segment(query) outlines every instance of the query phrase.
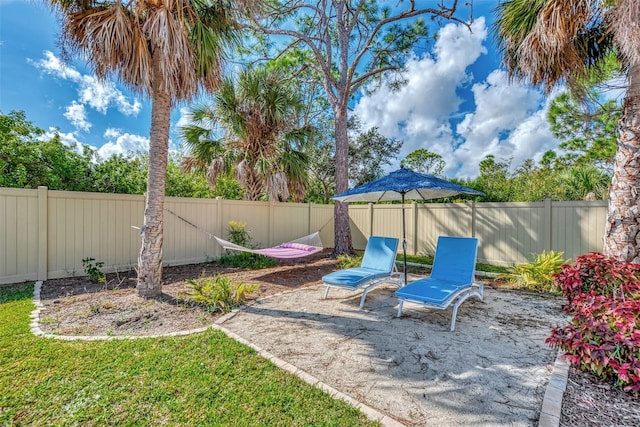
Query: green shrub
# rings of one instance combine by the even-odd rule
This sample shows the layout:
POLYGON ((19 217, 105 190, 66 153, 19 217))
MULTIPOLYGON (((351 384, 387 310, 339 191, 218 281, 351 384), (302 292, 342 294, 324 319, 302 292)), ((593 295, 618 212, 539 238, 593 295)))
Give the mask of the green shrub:
POLYGON ((564 252, 544 251, 527 263, 514 265, 507 275, 508 280, 513 284, 518 287, 529 290, 541 291, 559 295, 561 291, 554 282, 554 275, 562 271, 562 265, 568 263, 569 259, 563 260, 564 252))
POLYGON ((106 275, 100 270, 104 266, 104 262, 96 261, 94 258, 88 257, 82 260, 85 273, 91 280, 97 283, 106 283, 106 275))
POLYGON ((242 282, 233 283, 230 278, 218 274, 213 278, 203 278, 198 280, 190 279, 186 281, 190 284, 191 292, 188 297, 194 302, 205 305, 209 311, 213 312, 220 311, 225 313, 242 304, 246 301, 247 296, 259 290, 259 285, 255 284, 246 284, 242 282))
POLYGON ((227 232, 228 238, 230 242, 241 246, 250 247, 252 240, 249 234, 249 231, 246 230, 246 223, 242 222, 233 221, 229 221, 227 232))
POLYGON ((239 268, 254 270, 273 267, 278 263, 273 259, 262 255, 246 252, 239 252, 237 253, 228 253, 221 256, 218 261, 218 264, 239 268))
POLYGON ((337 255, 337 259, 338 267, 341 269, 349 268, 360 267, 363 257, 362 255, 356 255, 352 256, 347 254, 337 255))
MULTIPOLYGON (((274 267, 277 263, 274 259, 261 255, 248 252, 228 252, 220 257, 219 262, 220 264, 238 268, 249 269, 253 270, 274 267)), ((232 243, 242 246, 252 248, 255 246, 249 233, 246 229, 246 223, 234 221, 229 221, 229 226, 227 230, 228 240, 232 243)))

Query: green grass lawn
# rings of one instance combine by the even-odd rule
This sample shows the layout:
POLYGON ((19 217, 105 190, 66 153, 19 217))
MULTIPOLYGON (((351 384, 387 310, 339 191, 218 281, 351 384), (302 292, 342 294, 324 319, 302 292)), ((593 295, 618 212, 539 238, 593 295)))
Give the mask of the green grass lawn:
POLYGON ((78 341, 67 342, 33 336, 29 329, 29 314, 32 309, 32 286, 22 286, 0 289, 0 425, 188 425, 229 426, 355 426, 379 425, 368 420, 361 412, 309 385, 257 355, 255 351, 213 330, 185 337, 84 342, 78 341))

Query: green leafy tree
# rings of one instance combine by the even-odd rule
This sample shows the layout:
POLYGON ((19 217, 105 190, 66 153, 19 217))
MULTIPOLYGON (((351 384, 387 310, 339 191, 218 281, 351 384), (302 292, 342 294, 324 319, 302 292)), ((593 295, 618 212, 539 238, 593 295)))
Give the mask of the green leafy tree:
POLYGON ((103 79, 114 72, 120 81, 134 90, 149 95, 152 104, 149 155, 150 159, 143 226, 141 231, 142 243, 138 263, 137 291, 139 295, 153 297, 161 295, 162 275, 163 211, 165 193, 170 119, 171 108, 178 102, 191 99, 203 88, 213 90, 218 86, 223 59, 223 48, 235 40, 236 14, 244 9, 245 2, 221 2, 205 0, 183 1, 155 0, 133 0, 126 2, 115 0, 49 0, 49 4, 60 14, 62 24, 61 45, 70 53, 78 53, 87 59, 98 77, 103 79))
POLYGON ((310 202, 324 204, 328 204, 331 196, 335 194, 335 164, 333 160, 334 145, 331 141, 325 140, 321 140, 309 148, 310 185, 307 191, 305 201, 310 202))
POLYGON ((182 138, 190 154, 181 162, 185 171, 206 170, 210 184, 214 187, 218 177, 232 170, 243 188, 247 200, 261 200, 266 192, 271 200, 288 200, 291 193, 296 201, 303 200, 307 174, 307 157, 299 148, 304 142, 310 130, 299 126, 298 118, 303 108, 295 88, 287 84, 285 77, 279 70, 262 68, 247 68, 242 71, 236 81, 231 78, 225 78, 220 89, 214 96, 211 104, 194 107, 191 112, 193 119, 191 124, 182 128, 182 138))
POLYGON ((542 164, 537 164, 531 159, 527 159, 514 171, 509 180, 510 192, 510 199, 504 201, 515 201, 519 202, 532 201, 542 201, 548 198, 556 200, 561 199, 560 172, 556 169, 547 167, 542 164))
POLYGON ((513 197, 512 190, 510 183, 510 175, 509 170, 510 166, 510 162, 506 161, 498 162, 493 155, 488 155, 479 163, 480 175, 473 182, 467 183, 473 188, 481 191, 485 193, 484 201, 494 201, 498 202, 511 201, 513 197))
POLYGON ((441 155, 432 152, 426 149, 421 148, 413 151, 400 161, 401 166, 419 173, 441 177, 446 163, 441 155))
MULTIPOLYGON (((137 153, 126 156, 119 154, 115 154, 97 164, 91 177, 94 187, 93 191, 111 193, 134 194, 144 194, 146 185, 149 161, 146 153, 137 153)), ((226 199, 241 199, 241 190, 238 183, 232 180, 215 187, 221 191, 215 192, 210 188, 205 177, 202 172, 186 173, 181 170, 178 156, 170 156, 167 165, 166 190, 166 196, 203 198, 222 197, 226 199)))
POLYGON ((40 186, 46 186, 54 190, 85 191, 91 191, 92 160, 95 156, 95 152, 87 147, 83 147, 80 153, 76 147, 70 147, 62 143, 58 134, 47 140, 44 136, 44 131, 36 127, 26 119, 25 113, 21 111, 13 111, 5 115, 0 113, 0 187, 36 188, 40 186))
POLYGON ((144 194, 147 180, 147 167, 148 163, 145 155, 139 154, 132 157, 128 157, 121 154, 114 154, 96 165, 92 177, 94 191, 108 193, 133 194, 144 194))
POLYGON ((167 173, 166 196, 183 197, 206 198, 216 197, 214 193, 210 187, 203 173, 186 173, 181 170, 179 160, 171 158, 168 164, 167 173))
POLYGON ((563 1, 547 0, 526 1, 512 0, 501 2, 498 7, 495 28, 496 38, 503 53, 503 59, 509 73, 513 77, 528 81, 535 85, 543 85, 548 92, 556 85, 566 82, 572 87, 582 87, 581 82, 596 70, 606 70, 607 61, 610 54, 617 54, 628 85, 623 102, 610 193, 610 200, 605 233, 604 254, 623 262, 640 263, 640 217, 637 212, 640 201, 640 134, 640 32, 633 23, 640 21, 640 3, 634 0, 598 1, 568 0, 563 1))
POLYGON ((560 95, 553 100, 549 108, 548 117, 553 135, 561 141, 560 148, 568 151, 567 160, 572 163, 583 164, 593 164, 609 170, 613 167, 616 145, 618 125, 620 118, 620 108, 613 99, 602 104, 598 103, 586 103, 578 100, 568 92, 560 95))
MULTIPOLYGON (((376 0, 334 0, 330 2, 319 2, 306 0, 273 1, 267 4, 262 14, 253 17, 253 28, 262 33, 276 36, 291 48, 303 45, 313 53, 313 61, 308 63, 322 76, 322 84, 333 113, 335 142, 334 158, 336 192, 342 192, 348 190, 349 174, 348 108, 351 97, 365 84, 387 72, 400 71, 412 47, 426 36, 426 25, 418 17, 429 14, 436 17, 461 21, 454 16, 459 2, 453 0, 450 7, 441 2, 437 8, 417 7, 416 2, 398 3, 393 8, 380 6, 376 0)), ((353 253, 347 203, 336 202, 334 215, 335 243, 335 255, 353 253)))
POLYGON ((351 135, 349 147, 349 171, 350 181, 352 186, 357 186, 381 177, 383 174, 383 166, 391 164, 392 159, 396 158, 402 144, 401 142, 393 138, 388 138, 380 134, 377 127, 373 127, 363 132, 360 121, 356 118, 351 118, 350 123, 351 135))

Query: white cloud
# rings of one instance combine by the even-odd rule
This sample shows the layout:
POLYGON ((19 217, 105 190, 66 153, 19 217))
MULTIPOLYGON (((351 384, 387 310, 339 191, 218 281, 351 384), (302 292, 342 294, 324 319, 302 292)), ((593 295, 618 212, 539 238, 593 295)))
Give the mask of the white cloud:
POLYGON ((73 101, 72 104, 67 107, 65 112, 64 117, 68 119, 76 129, 82 130, 88 132, 92 125, 87 119, 86 111, 83 104, 73 101))
POLYGON ((372 94, 362 96, 354 111, 361 119, 365 127, 378 126, 383 135, 400 139, 404 142, 400 158, 419 148, 425 148, 442 156, 446 162, 445 174, 450 176, 469 177, 477 176, 479 163, 487 154, 493 154, 499 159, 512 159, 515 167, 528 158, 539 160, 545 150, 557 147, 557 142, 552 136, 546 121, 547 106, 541 92, 523 84, 511 83, 503 70, 493 70, 484 81, 473 85, 471 89, 473 106, 470 112, 461 111, 462 101, 456 92, 465 88, 473 78, 467 70, 487 50, 482 44, 486 42, 487 32, 484 17, 475 20, 471 33, 463 25, 449 24, 442 28, 431 54, 408 60, 406 74, 407 84, 396 92, 384 86, 372 94))
MULTIPOLYGON (((440 32, 434 48, 434 55, 425 55, 421 58, 410 58, 406 65, 406 74, 407 84, 395 91, 385 85, 372 95, 363 97, 354 110, 365 124, 375 124, 384 135, 398 137, 406 135, 412 136, 425 135, 433 136, 449 134, 449 129, 443 122, 460 107, 461 100, 456 94, 456 88, 471 79, 465 69, 487 50, 481 45, 487 33, 483 18, 479 18, 473 25, 473 33, 462 25, 447 24, 440 32)), ((418 147, 413 147, 409 151, 418 147)))
POLYGON ((51 51, 44 51, 44 58, 37 62, 31 61, 37 68, 43 69, 46 73, 54 75, 65 80, 70 80, 76 82, 80 81, 82 76, 78 71, 67 65, 57 57, 51 51))
POLYGON ((546 118, 546 107, 540 105, 543 100, 542 93, 524 84, 510 82, 505 72, 500 70, 494 70, 487 78, 485 82, 475 84, 472 89, 475 103, 475 111, 466 115, 456 128, 456 136, 461 143, 447 160, 448 168, 461 176, 476 176, 479 172, 477 163, 490 153, 499 159, 513 159, 512 165, 517 166, 530 157, 538 160, 543 152, 557 144, 550 131, 546 118))
POLYGON ((141 102, 137 99, 129 100, 115 85, 112 81, 98 79, 95 76, 82 74, 72 67, 66 64, 57 57, 51 51, 44 51, 44 58, 38 61, 31 61, 37 68, 41 69, 46 73, 55 76, 64 80, 68 80, 78 85, 79 102, 105 114, 109 108, 115 107, 121 113, 127 116, 136 116, 142 108, 141 102))
POLYGON ((125 133, 117 129, 109 128, 105 131, 104 137, 109 140, 98 149, 98 153, 103 160, 114 154, 125 154, 140 152, 147 152, 149 148, 149 138, 147 137, 125 133))
POLYGON ((192 124, 193 118, 193 116, 189 107, 181 107, 179 110, 180 115, 178 120, 175 125, 175 129, 179 131, 181 127, 183 127, 192 124))

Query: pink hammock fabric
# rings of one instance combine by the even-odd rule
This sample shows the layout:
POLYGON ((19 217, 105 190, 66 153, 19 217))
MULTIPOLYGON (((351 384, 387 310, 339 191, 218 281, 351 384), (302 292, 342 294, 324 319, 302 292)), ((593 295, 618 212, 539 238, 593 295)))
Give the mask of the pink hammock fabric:
MULTIPOLYGON (((214 236, 218 243, 225 249, 259 254, 262 255, 277 259, 294 259, 309 256, 321 252, 324 247, 304 244, 296 241, 286 242, 273 247, 261 249, 252 249, 238 245, 232 243, 216 236, 214 236)), ((315 233, 305 238, 314 237, 319 233, 315 233)))

